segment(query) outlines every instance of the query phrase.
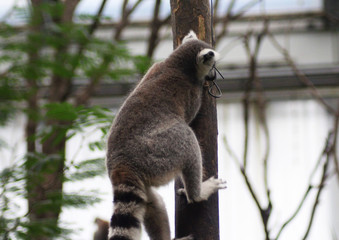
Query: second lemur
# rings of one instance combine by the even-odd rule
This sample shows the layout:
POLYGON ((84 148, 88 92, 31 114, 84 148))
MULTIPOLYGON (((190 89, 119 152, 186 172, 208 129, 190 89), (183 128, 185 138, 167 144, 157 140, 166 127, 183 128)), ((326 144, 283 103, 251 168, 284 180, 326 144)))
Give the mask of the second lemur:
MULTIPOLYGON (((179 191, 185 194, 189 203, 207 200, 210 195, 221 189, 226 187, 224 181, 213 177, 203 182, 202 177, 202 161, 201 150, 196 137, 189 125, 200 109, 205 79, 211 79, 212 69, 218 57, 217 53, 206 43, 197 39, 195 34, 192 30, 183 40, 183 44, 176 49, 168 58, 161 62, 153 65, 124 102, 113 123, 108 140, 107 161, 108 174, 113 186, 114 196, 114 211, 110 223, 109 240, 138 240, 141 236, 141 224, 143 224, 150 238, 154 240, 170 240, 170 231, 168 218, 163 201, 153 188, 166 184, 178 176, 182 178, 185 188, 179 191)), ((188 236, 180 240, 188 240, 193 238, 188 236)))

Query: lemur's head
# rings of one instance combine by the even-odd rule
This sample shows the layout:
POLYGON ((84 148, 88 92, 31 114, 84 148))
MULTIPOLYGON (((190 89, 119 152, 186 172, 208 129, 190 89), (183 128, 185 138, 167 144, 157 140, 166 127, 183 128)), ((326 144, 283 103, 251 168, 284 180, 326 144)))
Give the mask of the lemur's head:
POLYGON ((210 45, 198 39, 196 34, 192 30, 183 38, 182 43, 179 48, 175 51, 178 58, 180 58, 179 64, 181 64, 181 66, 189 71, 194 71, 197 77, 200 81, 214 79, 215 77, 215 72, 213 68, 220 55, 216 51, 212 49, 210 45))

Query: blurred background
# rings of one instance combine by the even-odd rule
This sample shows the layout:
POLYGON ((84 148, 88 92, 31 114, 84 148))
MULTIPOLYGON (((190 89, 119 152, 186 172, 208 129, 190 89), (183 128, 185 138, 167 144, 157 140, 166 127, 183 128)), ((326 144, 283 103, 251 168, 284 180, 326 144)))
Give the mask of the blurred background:
MULTIPOLYGON (((57 239, 92 240, 98 226, 106 226, 100 219, 109 221, 113 210, 111 184, 105 172, 105 140, 115 114, 130 90, 153 62, 165 59, 173 50, 170 0, 164 0, 31 0, 9 0, 0 2, 0 239, 57 239)), ((218 122, 218 147, 219 177, 228 180, 228 189, 219 192, 220 240, 293 239, 334 240, 339 238, 339 167, 338 152, 339 86, 339 2, 335 0, 213 0, 215 49, 222 55, 217 67, 224 77, 216 80, 224 95, 217 100, 218 122)), ((174 238, 174 187, 172 183, 158 190, 165 199, 174 238)), ((142 239, 149 239, 145 233, 142 239)))

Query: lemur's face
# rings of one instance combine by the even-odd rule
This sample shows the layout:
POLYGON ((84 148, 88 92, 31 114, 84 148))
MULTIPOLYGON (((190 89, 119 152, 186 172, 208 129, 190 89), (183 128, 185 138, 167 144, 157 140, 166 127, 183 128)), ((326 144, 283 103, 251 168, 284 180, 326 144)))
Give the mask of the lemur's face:
POLYGON ((196 60, 197 74, 200 80, 213 80, 215 77, 215 71, 213 68, 215 65, 216 61, 218 61, 220 54, 215 51, 209 47, 207 47, 208 45, 204 43, 202 44, 200 40, 199 42, 197 35, 193 32, 195 31, 191 31, 183 38, 183 43, 190 42, 192 43, 194 40, 198 40, 198 41, 197 45, 201 48, 196 50, 199 50, 196 56, 196 60))
POLYGON ((202 50, 198 53, 197 60, 197 64, 200 65, 206 65, 206 67, 213 67, 218 59, 219 59, 220 54, 215 51, 212 49, 206 48, 202 50))
POLYGON ((184 56, 190 56, 194 58, 197 74, 198 79, 203 80, 213 80, 215 77, 215 72, 214 67, 216 62, 219 58, 220 55, 215 50, 211 49, 209 45, 199 40, 194 32, 195 31, 190 31, 184 38, 182 42, 183 44, 187 43, 186 47, 187 51, 195 55, 191 55, 187 54, 184 56))
POLYGON ((213 49, 205 48, 199 52, 197 56, 197 60, 198 70, 199 70, 198 75, 199 75, 205 79, 203 80, 214 80, 216 74, 214 69, 213 69, 215 65, 217 60, 218 60, 220 55, 215 51, 213 49))

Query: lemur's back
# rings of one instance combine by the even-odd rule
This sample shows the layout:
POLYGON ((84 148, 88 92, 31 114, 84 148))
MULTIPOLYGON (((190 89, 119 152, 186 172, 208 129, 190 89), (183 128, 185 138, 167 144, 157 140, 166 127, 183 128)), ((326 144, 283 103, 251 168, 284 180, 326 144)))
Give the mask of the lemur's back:
POLYGON ((157 186, 166 183, 174 177, 178 172, 182 164, 183 151, 201 152, 199 149, 190 149, 193 141, 193 146, 197 143, 195 137, 185 118, 193 119, 200 106, 200 102, 202 86, 196 85, 186 82, 180 74, 176 74, 174 69, 170 78, 158 73, 164 70, 163 63, 154 65, 124 103, 113 124, 108 142, 108 162, 109 168, 122 164, 131 168, 131 171, 138 169, 134 174, 139 176, 140 180, 144 181, 148 184, 157 186), (183 105, 190 105, 190 111, 185 111, 183 105), (164 176, 170 172, 169 178, 164 176), (163 179, 158 178, 163 175, 163 179), (164 165, 165 158, 167 160, 164 165))

